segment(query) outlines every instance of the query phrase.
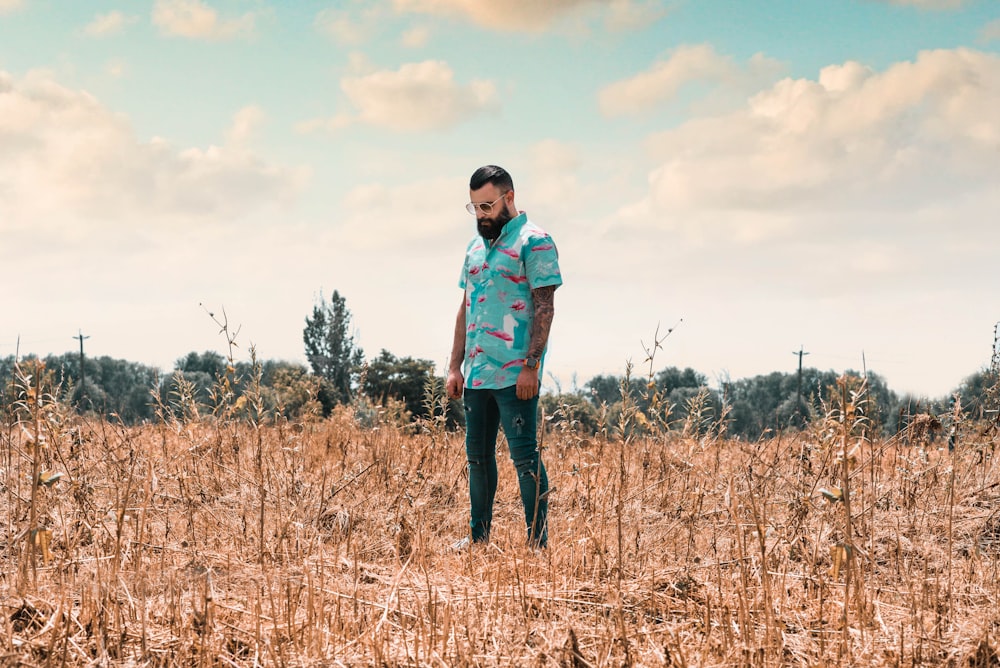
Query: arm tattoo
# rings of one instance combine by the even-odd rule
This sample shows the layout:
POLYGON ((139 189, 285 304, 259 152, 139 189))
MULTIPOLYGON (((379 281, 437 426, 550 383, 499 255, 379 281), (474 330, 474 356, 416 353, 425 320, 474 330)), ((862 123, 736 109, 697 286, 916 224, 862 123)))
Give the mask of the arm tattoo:
POLYGON ((534 310, 530 333, 530 340, 528 352, 528 356, 539 359, 545 349, 547 342, 554 314, 554 293, 557 286, 547 286, 531 290, 534 304, 534 310))

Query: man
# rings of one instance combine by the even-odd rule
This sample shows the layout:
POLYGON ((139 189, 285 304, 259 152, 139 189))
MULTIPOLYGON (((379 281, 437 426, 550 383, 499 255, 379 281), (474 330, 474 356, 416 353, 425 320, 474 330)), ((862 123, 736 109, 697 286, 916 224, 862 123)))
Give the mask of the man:
POLYGON ((502 425, 517 474, 530 546, 545 547, 547 543, 547 503, 548 481, 537 443, 537 410, 540 375, 554 311, 554 291, 562 283, 557 251, 551 237, 516 209, 512 178, 503 168, 488 165, 475 171, 471 178, 469 212, 475 216, 479 235, 469 243, 459 285, 465 292, 457 317, 446 388, 451 399, 464 396, 467 429, 466 442, 470 491, 471 541, 488 543, 497 482, 496 439, 502 425))

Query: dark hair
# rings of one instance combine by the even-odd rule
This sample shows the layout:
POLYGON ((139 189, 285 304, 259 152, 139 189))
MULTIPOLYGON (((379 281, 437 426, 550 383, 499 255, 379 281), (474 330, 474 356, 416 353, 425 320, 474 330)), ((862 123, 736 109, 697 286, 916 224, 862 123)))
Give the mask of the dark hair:
POLYGON ((492 184, 502 191, 505 192, 513 190, 513 182, 509 173, 501 167, 493 165, 481 167, 474 172, 470 180, 470 190, 474 191, 480 189, 488 183, 492 184))

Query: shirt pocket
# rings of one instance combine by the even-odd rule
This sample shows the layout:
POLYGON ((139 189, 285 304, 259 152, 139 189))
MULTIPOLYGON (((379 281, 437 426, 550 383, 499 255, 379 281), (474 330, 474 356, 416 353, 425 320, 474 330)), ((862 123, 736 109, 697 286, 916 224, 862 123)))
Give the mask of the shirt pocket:
POLYGON ((477 287, 481 286, 488 281, 490 274, 490 266, 484 255, 480 254, 474 254, 469 257, 466 266, 466 272, 465 277, 467 284, 477 287))

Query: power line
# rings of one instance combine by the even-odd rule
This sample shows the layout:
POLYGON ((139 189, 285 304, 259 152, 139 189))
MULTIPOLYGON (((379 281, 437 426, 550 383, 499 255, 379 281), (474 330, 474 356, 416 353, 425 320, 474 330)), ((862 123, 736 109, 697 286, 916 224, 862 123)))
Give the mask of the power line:
POLYGON ((60 338, 28 339, 21 337, 19 339, 12 341, 0 341, 0 348, 14 348, 20 345, 21 347, 52 343, 64 340, 60 338))

